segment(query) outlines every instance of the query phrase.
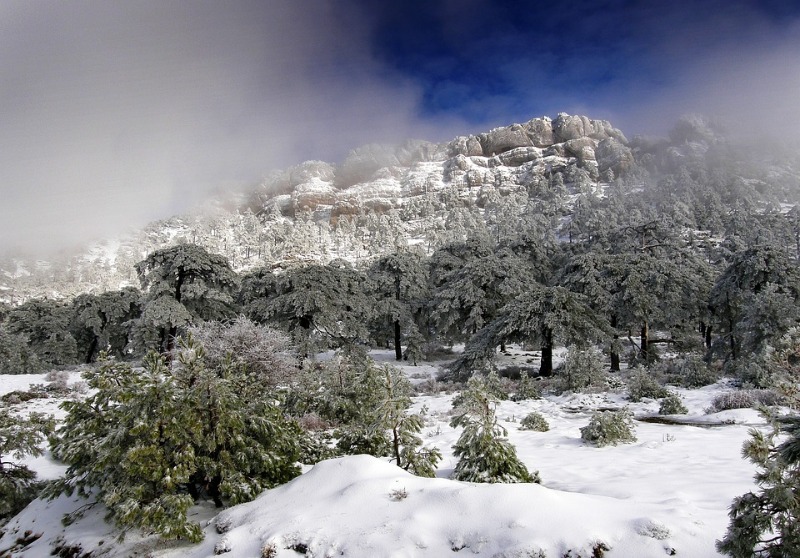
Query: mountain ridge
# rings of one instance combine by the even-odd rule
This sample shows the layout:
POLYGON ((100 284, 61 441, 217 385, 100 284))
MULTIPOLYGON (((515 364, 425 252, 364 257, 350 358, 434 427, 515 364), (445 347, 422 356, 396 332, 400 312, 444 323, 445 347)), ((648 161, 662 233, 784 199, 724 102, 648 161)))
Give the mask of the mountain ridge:
MULTIPOLYGON (((500 227, 499 222, 539 212, 551 219, 568 219, 571 205, 580 195, 600 195, 615 180, 640 167, 656 172, 660 165, 675 167, 706 159, 726 140, 720 131, 701 117, 686 117, 677 123, 669 138, 650 139, 635 137, 631 141, 608 121, 561 112, 555 119, 545 116, 438 143, 411 139, 396 146, 372 144, 356 148, 338 165, 320 161, 307 161, 272 174, 250 191, 214 197, 196 210, 154 222, 126 236, 97 242, 84 250, 49 261, 14 258, 0 259, 0 300, 13 304, 38 296, 69 298, 81 292, 99 292, 139 284, 133 266, 151 251, 181 242, 193 242, 227 257, 237 272, 264 265, 282 267, 314 261, 326 262, 337 257, 359 261, 409 245, 421 245, 429 252, 445 243, 462 239, 477 228, 500 227)), ((784 172, 789 189, 800 182, 800 172, 790 166, 784 172)))

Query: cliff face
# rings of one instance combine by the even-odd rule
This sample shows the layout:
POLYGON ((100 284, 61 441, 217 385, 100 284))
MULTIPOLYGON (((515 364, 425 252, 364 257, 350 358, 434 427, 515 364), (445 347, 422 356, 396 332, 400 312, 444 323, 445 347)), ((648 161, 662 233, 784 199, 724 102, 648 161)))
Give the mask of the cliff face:
POLYGON ((403 207, 411 199, 449 186, 475 190, 487 185, 507 190, 521 187, 525 188, 538 178, 551 176, 572 166, 585 172, 581 174, 595 183, 607 175, 609 170, 615 175, 622 173, 633 164, 634 158, 624 134, 606 121, 562 114, 554 120, 545 117, 494 129, 478 135, 460 136, 447 143, 410 142, 395 148, 384 146, 366 146, 353 151, 339 167, 320 162, 304 163, 266 181, 258 193, 255 210, 268 212, 276 210, 285 216, 294 217, 300 214, 311 214, 314 220, 326 220, 334 225, 342 215, 355 215, 363 211, 385 212, 403 207))

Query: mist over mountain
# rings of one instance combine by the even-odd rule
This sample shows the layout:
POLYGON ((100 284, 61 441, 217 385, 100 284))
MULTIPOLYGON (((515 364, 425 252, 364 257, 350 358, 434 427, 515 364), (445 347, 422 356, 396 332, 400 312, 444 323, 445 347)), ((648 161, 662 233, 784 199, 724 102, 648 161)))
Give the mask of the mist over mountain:
POLYGON ((699 116, 685 116, 674 125, 668 137, 628 137, 609 122, 561 113, 554 118, 543 117, 437 143, 413 139, 397 145, 373 144, 354 149, 340 164, 312 160, 269 175, 255 187, 213 195, 191 212, 156 221, 129 235, 102 240, 88 247, 47 260, 7 254, 0 263, 0 298, 13 304, 33 296, 71 297, 81 292, 101 292, 139 283, 132 265, 154 250, 179 243, 196 243, 227 258, 236 271, 265 266, 284 267, 312 261, 327 262, 338 257, 357 261, 416 245, 429 252, 447 243, 478 235, 498 238, 529 229, 567 241, 576 230, 574 215, 576 203, 606 198, 609 188, 625 188, 656 212, 670 217, 682 231, 698 231, 710 237, 722 234, 727 216, 738 207, 761 212, 785 210, 800 198, 800 159, 789 145, 741 141, 741 130, 728 130, 699 116))

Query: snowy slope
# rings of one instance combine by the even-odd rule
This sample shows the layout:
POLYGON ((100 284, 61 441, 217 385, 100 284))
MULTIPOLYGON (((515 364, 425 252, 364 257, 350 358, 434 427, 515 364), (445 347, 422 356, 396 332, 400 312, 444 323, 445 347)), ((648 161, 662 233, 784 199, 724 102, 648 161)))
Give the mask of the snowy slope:
MULTIPOLYGON (((688 420, 723 425, 712 427, 636 422, 637 443, 599 449, 581 442, 579 428, 587 425, 592 409, 628 406, 639 418, 653 415, 658 407, 657 401, 628 402, 622 393, 567 394, 516 403, 509 401, 500 402, 496 413, 527 468, 541 472, 542 485, 478 485, 447 480, 456 462, 451 449, 460 432, 449 426, 452 394, 416 396, 413 409, 428 408, 423 438, 445 454, 435 479, 415 478, 386 461, 362 455, 321 462, 290 483, 267 492, 252 502, 226 510, 214 519, 215 510, 204 505, 193 510, 194 518, 205 526, 206 540, 199 545, 159 542, 156 538, 129 534, 123 543, 115 540, 119 533, 103 521, 100 507, 91 508, 84 519, 65 529, 60 516, 87 503, 83 500, 62 498, 54 502, 36 501, 9 524, 0 542, 0 555, 27 531, 42 536, 13 556, 49 557, 55 546, 78 546, 96 556, 150 555, 174 558, 208 556, 228 548, 227 557, 258 557, 264 547, 274 547, 276 557, 313 556, 449 556, 458 551, 468 556, 547 556, 592 556, 595 548, 608 547, 605 556, 649 558, 670 555, 703 558, 717 555, 713 543, 725 534, 728 507, 734 497, 753 489, 753 466, 741 458, 740 451, 751 427, 764 427, 761 417, 750 409, 704 414, 714 397, 731 389, 725 381, 697 390, 677 389, 689 410, 688 420), (548 432, 520 431, 520 419, 534 410, 543 414, 551 426, 548 432)), ((435 370, 427 364, 401 367, 417 380, 435 370)), ((23 382, 43 383, 41 375, 12 379, 1 391, 20 388, 23 382)), ((45 459, 32 464, 51 477, 58 469, 45 459)), ((376 352, 373 356, 382 361, 391 360, 390 352, 376 352)))

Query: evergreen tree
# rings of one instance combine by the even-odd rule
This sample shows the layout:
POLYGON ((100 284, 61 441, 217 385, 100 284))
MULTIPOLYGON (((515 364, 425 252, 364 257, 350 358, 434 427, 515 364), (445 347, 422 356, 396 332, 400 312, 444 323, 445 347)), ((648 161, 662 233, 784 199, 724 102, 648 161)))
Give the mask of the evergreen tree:
POLYGON ((38 413, 32 413, 26 418, 17 417, 7 409, 0 409, 0 522, 16 514, 36 496, 39 486, 36 480, 36 473, 26 465, 18 461, 27 456, 37 457, 43 454, 42 445, 48 435, 53 432, 55 424, 54 419, 38 413))
POLYGON ((463 427, 463 431, 453 448, 455 456, 459 458, 452 477, 459 481, 497 483, 540 482, 538 471, 531 474, 517 456, 514 448, 507 439, 507 430, 497 423, 495 412, 496 401, 485 388, 482 377, 472 376, 455 410, 456 414, 451 421, 451 427, 463 427))
MULTIPOLYGON (((761 310, 746 303, 766 289, 776 295, 781 295, 783 309, 774 308, 778 313, 771 313, 769 327, 776 331, 766 336, 780 335, 781 324, 788 325, 787 314, 793 317, 797 312, 790 307, 797 304, 800 299, 800 277, 795 265, 780 248, 766 246, 758 246, 735 253, 731 262, 717 279, 710 293, 709 304, 721 336, 720 341, 725 344, 718 348, 726 357, 735 360, 742 355, 743 334, 748 331, 746 324, 761 310)), ((756 346, 761 343, 754 338, 756 346)))
POLYGON ((365 275, 343 260, 336 260, 325 266, 316 264, 290 270, 279 278, 277 295, 268 302, 267 314, 269 321, 280 325, 292 335, 295 342, 304 354, 311 354, 322 346, 339 347, 363 347, 369 340, 368 324, 373 310, 372 285, 365 275))
POLYGON ((466 261, 457 269, 450 273, 441 285, 434 291, 431 302, 432 316, 438 333, 449 340, 458 341, 468 338, 497 317, 499 309, 517 296, 523 293, 534 280, 534 270, 522 259, 509 250, 502 250, 466 261))
POLYGON ((207 367, 203 347, 189 338, 181 347, 169 367, 162 356, 151 353, 144 359, 142 371, 135 371, 127 364, 104 359, 99 369, 86 371, 84 375, 94 393, 84 401, 69 401, 62 405, 69 414, 53 445, 54 454, 69 465, 65 477, 51 488, 51 496, 63 492, 98 498, 108 509, 110 518, 125 531, 136 528, 157 533, 166 538, 184 538, 195 542, 202 538, 202 529, 186 515, 195 498, 206 496, 219 505, 240 503, 254 498, 263 490, 287 481, 299 473, 296 463, 299 453, 299 427, 285 419, 275 402, 275 395, 229 360, 216 368, 207 367))
POLYGON ((269 301, 278 294, 278 277, 271 268, 263 267, 241 274, 240 287, 236 299, 237 303, 248 318, 258 323, 264 324, 269 320, 269 301))
POLYGON ((408 414, 407 410, 411 403, 412 385, 401 371, 389 365, 377 366, 369 357, 361 362, 353 372, 356 383, 346 404, 351 410, 346 423, 338 430, 339 440, 337 446, 344 454, 365 453, 380 457, 389 455, 398 466, 420 476, 434 477, 436 465, 441 458, 441 454, 436 448, 425 448, 419 434, 423 426, 423 414, 408 414))
POLYGON ((238 279, 225 258, 208 252, 202 247, 192 244, 183 244, 154 251, 135 266, 146 297, 141 317, 138 322, 139 345, 144 348, 153 348, 154 342, 159 350, 169 353, 174 346, 174 341, 180 329, 199 321, 228 318, 234 314, 233 294, 238 286, 238 279))
POLYGON ((8 332, 13 335, 21 335, 26 337, 30 348, 43 365, 64 365, 75 364, 77 359, 77 344, 69 329, 72 314, 69 306, 44 298, 30 300, 14 308, 9 312, 5 325, 8 332))
POLYGON ((717 543, 717 549, 724 554, 737 558, 760 556, 771 558, 790 558, 800 554, 800 454, 789 450, 800 446, 800 419, 796 416, 773 419, 773 429, 767 434, 755 429, 751 430, 751 438, 744 446, 742 455, 759 467, 754 479, 761 490, 735 497, 729 513, 730 521, 725 537, 717 543), (779 445, 778 438, 782 435, 789 435, 788 439, 779 445))
MULTIPOLYGON (((374 262, 370 269, 369 274, 374 284, 377 303, 374 313, 375 320, 380 324, 390 324, 392 329, 396 361, 400 361, 403 357, 402 349, 403 331, 406 331, 406 345, 410 342, 418 343, 421 334, 418 325, 424 302, 428 295, 427 272, 423 253, 416 251, 404 251, 383 256, 374 262)), ((416 347, 411 347, 413 353, 416 347)))
POLYGON ((78 343, 82 362, 92 363, 100 351, 104 351, 113 356, 122 357, 130 341, 130 332, 133 321, 141 315, 141 293, 133 287, 126 287, 118 291, 109 291, 97 295, 86 293, 78 295, 72 302, 73 316, 71 330, 78 343))
MULTIPOLYGON (((770 558, 788 558, 800 555, 800 417, 795 412, 779 417, 764 410, 763 414, 771 428, 766 432, 751 428, 750 438, 744 445, 742 455, 758 467, 755 478, 759 490, 749 492, 734 499, 729 512, 730 522, 724 538, 717 542, 717 550, 735 558, 762 556, 770 558)), ((800 330, 793 328, 777 344, 766 361, 772 374, 772 385, 783 395, 787 406, 796 411, 800 406, 800 392, 797 387, 797 380, 800 375, 800 330)))
POLYGON ((42 365, 38 357, 31 347, 27 336, 22 334, 14 334, 7 332, 4 326, 0 323, 0 374, 30 374, 40 372, 42 365))
POLYGON ((507 304, 498 313, 498 317, 475 334, 467 343, 463 356, 454 363, 452 370, 457 375, 468 375, 488 361, 492 360, 497 346, 509 341, 539 343, 541 348, 540 376, 550 376, 553 372, 553 352, 556 338, 568 345, 584 347, 592 342, 610 335, 610 328, 604 319, 591 310, 585 297, 561 287, 548 287, 534 283, 530 289, 507 304))

